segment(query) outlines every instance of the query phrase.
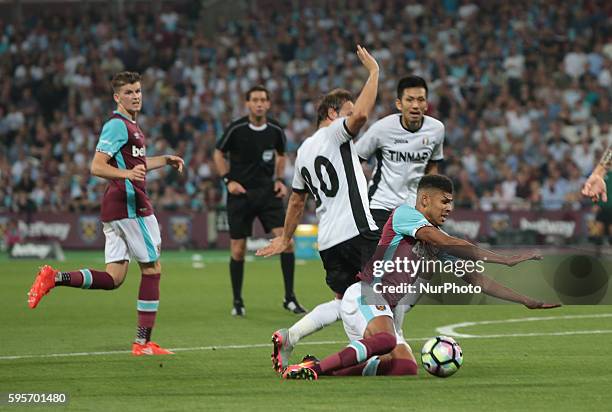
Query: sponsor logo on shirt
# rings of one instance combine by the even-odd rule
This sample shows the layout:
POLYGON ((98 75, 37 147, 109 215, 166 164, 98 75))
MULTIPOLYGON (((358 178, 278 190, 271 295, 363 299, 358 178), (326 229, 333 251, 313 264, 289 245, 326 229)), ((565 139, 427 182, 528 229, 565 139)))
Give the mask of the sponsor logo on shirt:
POLYGON ((132 156, 135 157, 144 157, 145 155, 145 148, 144 146, 140 148, 136 147, 137 146, 132 145, 132 156))

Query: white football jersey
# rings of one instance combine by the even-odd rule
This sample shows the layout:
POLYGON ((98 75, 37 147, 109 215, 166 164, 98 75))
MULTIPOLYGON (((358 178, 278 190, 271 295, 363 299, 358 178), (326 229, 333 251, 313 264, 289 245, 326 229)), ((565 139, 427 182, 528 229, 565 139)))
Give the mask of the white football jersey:
POLYGON ((316 204, 316 213, 319 221, 318 236, 318 250, 325 250, 362 233, 378 230, 369 210, 367 194, 367 182, 354 146, 351 135, 345 125, 345 118, 338 118, 328 126, 320 128, 316 133, 304 141, 297 153, 292 190, 298 192, 308 192, 314 197, 316 204))
POLYGON ((355 145, 359 158, 368 159, 375 153, 377 162, 368 191, 371 209, 378 209, 391 210, 403 204, 407 204, 414 207, 416 203, 416 194, 418 183, 424 174, 427 163, 431 161, 439 161, 443 159, 443 146, 445 131, 443 123, 431 116, 424 116, 422 127, 414 132, 409 131, 402 125, 400 112, 385 117, 374 123, 364 134, 355 145))

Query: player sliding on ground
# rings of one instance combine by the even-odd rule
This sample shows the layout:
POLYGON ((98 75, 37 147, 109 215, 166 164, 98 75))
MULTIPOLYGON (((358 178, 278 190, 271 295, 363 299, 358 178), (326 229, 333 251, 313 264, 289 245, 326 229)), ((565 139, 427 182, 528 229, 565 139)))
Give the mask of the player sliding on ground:
POLYGON ((101 214, 106 239, 105 248, 106 271, 88 269, 66 272, 60 272, 47 265, 41 268, 28 294, 28 306, 33 309, 38 305, 43 296, 56 286, 65 286, 86 289, 99 289, 112 290, 120 287, 126 276, 131 255, 138 261, 142 274, 137 303, 138 320, 137 335, 132 347, 133 356, 173 354, 150 340, 159 304, 159 288, 161 269, 159 258, 161 243, 159 227, 150 201, 146 193, 145 182, 145 172, 168 165, 182 173, 184 162, 180 157, 169 155, 165 156, 145 157, 145 136, 135 120, 142 106, 140 74, 131 72, 122 72, 115 75, 111 82, 117 107, 110 119, 104 124, 91 166, 91 174, 108 180, 109 184, 102 199, 101 214))
MULTIPOLYGON (((406 258, 410 261, 433 262, 440 259, 447 262, 456 262, 461 259, 513 266, 524 261, 542 259, 537 253, 528 253, 512 256, 504 256, 478 247, 464 240, 449 236, 439 228, 445 221, 452 210, 453 188, 451 180, 444 176, 429 175, 422 178, 418 185, 416 209, 406 204, 395 209, 384 227, 378 248, 362 272, 357 277, 359 281, 348 288, 341 301, 341 318, 350 343, 348 347, 320 361, 309 355, 299 364, 287 366, 282 376, 287 379, 316 379, 321 375, 343 376, 348 375, 413 375, 417 373, 417 365, 409 346, 395 328, 392 309, 408 296, 405 286, 428 281, 433 273, 425 271, 413 273, 405 269, 394 268, 380 272, 381 263, 406 258)), ((481 287, 484 293, 501 299, 523 304, 530 308, 553 308, 561 305, 542 303, 515 292, 474 270, 461 278, 467 282, 481 287)))

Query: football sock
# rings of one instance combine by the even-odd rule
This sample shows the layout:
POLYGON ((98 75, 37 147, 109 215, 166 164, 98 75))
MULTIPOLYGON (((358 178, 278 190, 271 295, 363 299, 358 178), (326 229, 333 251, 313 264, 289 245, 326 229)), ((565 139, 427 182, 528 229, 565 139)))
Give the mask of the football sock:
POLYGON ((230 272, 232 288, 234 301, 241 301, 242 299, 241 293, 243 281, 244 269, 244 260, 240 261, 230 258, 230 272))
POLYGON ((280 258, 284 282, 285 292, 285 300, 289 301, 295 298, 294 293, 294 278, 295 258, 295 254, 292 252, 288 253, 281 253, 280 258))
POLYGON ((388 353, 393 350, 396 344, 396 339, 394 335, 386 332, 380 332, 371 336, 359 340, 353 341, 344 349, 323 359, 319 364, 312 367, 318 374, 327 375, 332 374, 332 372, 362 363, 372 356, 377 355, 382 355, 388 353))
POLYGON ((135 341, 137 343, 144 344, 150 340, 152 329, 154 325, 159 303, 159 292, 160 274, 146 275, 142 273, 137 303, 138 321, 137 335, 135 341))
POLYGON ((82 270, 67 272, 57 272, 55 276, 55 286, 66 286, 87 289, 101 289, 110 290, 115 289, 114 281, 111 275, 104 271, 98 271, 90 269, 80 269, 82 270))
POLYGON ((288 341, 290 345, 294 346, 303 338, 335 322, 340 319, 340 299, 334 299, 334 300, 318 305, 311 311, 305 315, 297 322, 289 328, 289 334, 288 341))
POLYGON ((333 376, 356 376, 360 375, 365 376, 393 376, 416 375, 418 370, 418 366, 413 360, 407 359, 388 359, 380 360, 378 356, 374 356, 367 361, 357 365, 342 369, 333 372, 333 376))

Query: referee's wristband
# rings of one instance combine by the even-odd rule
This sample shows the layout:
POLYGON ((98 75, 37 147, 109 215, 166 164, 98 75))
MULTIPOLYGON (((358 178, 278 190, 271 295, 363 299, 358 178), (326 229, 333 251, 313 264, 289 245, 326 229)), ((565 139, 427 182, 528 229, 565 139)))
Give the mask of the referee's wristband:
POLYGON ((230 181, 229 177, 229 173, 227 173, 221 177, 222 179, 222 180, 226 186, 228 185, 230 181))

